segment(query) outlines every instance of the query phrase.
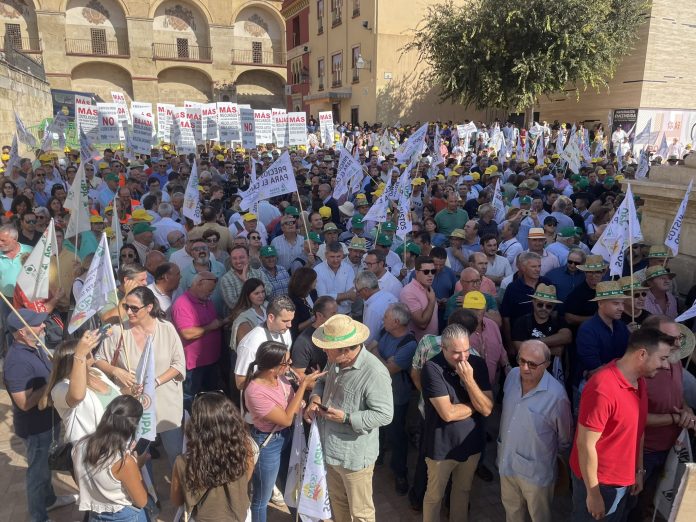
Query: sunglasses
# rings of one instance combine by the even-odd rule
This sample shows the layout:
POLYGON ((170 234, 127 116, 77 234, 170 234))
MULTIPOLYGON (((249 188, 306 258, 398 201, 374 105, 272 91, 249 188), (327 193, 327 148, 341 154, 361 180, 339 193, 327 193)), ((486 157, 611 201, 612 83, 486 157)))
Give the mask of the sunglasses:
POLYGON ((433 275, 437 272, 436 271, 435 269, 421 269, 417 271, 419 271, 423 273, 425 275, 433 275))
POLYGON ((554 304, 550 303, 546 303, 538 302, 534 305, 539 309, 544 309, 551 310, 554 308, 554 304))
POLYGON ((525 365, 527 365, 530 370, 535 370, 540 367, 546 364, 546 361, 545 361, 541 363, 536 363, 532 361, 527 360, 518 356, 517 359, 518 365, 521 367, 525 365))
POLYGON ((121 258, 135 258, 135 255, 133 254, 123 253, 125 254, 121 254, 121 258))
POLYGON ((636 292, 633 294, 633 298, 644 298, 647 296, 647 292, 646 291, 642 291, 640 292, 636 292))
POLYGON ((260 240, 261 238, 260 236, 254 235, 253 236, 249 236, 249 239, 256 240, 260 240))
POLYGON ((137 314, 141 309, 145 308, 145 305, 139 307, 137 306, 129 305, 123 302, 122 307, 128 314, 128 312, 132 312, 133 314, 137 314))
POLYGON ((567 264, 570 265, 581 265, 582 263, 582 262, 570 260, 567 260, 567 264))
POLYGON ((218 241, 218 239, 214 237, 211 237, 206 239, 206 241, 209 243, 217 243, 218 241))
POLYGON ((190 250, 195 251, 208 251, 208 250, 207 246, 200 246, 198 247, 194 247, 190 250))
POLYGON ((36 224, 36 220, 25 220, 24 222, 27 224, 36 224))

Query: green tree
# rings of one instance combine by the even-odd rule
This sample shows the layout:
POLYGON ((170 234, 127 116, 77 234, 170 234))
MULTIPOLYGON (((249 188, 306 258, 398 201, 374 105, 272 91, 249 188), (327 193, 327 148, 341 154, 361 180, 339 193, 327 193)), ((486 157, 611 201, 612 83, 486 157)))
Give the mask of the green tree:
POLYGON ((534 105, 539 97, 560 91, 570 85, 599 88, 608 84, 622 58, 631 52, 640 25, 647 20, 649 0, 472 0, 461 6, 449 1, 429 7, 427 14, 415 32, 414 39, 404 50, 418 52, 421 59, 429 65, 424 79, 441 87, 441 100, 468 105, 522 111, 534 105))

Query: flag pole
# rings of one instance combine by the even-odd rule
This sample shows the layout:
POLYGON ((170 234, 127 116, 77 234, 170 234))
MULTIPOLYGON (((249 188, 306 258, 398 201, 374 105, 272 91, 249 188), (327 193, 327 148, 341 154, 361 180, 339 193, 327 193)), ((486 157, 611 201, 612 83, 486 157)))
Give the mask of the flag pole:
POLYGON ((39 344, 44 350, 50 359, 53 358, 50 352, 44 343, 34 331, 31 326, 27 323, 14 306, 10 302, 5 295, 0 292, 2 299, 8 306, 11 310, 20 320, 25 327, 28 328, 36 340, 39 344))
MULTIPOLYGON (((632 234, 633 230, 632 217, 631 212, 628 212, 628 223, 629 257, 630 280, 631 298, 631 315, 632 323, 636 322, 635 321, 635 307, 633 295, 634 277, 634 272, 632 256, 633 250, 633 241, 632 234)), ((628 188, 627 192, 631 194, 632 198, 632 193, 630 190, 630 184, 628 184, 628 188)))

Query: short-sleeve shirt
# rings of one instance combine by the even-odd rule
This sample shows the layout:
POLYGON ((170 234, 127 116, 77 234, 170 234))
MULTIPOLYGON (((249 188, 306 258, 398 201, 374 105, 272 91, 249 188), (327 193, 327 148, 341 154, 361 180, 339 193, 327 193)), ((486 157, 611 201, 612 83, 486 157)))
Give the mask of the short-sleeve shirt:
POLYGON ((380 357, 385 360, 393 357, 396 364, 401 368, 400 372, 391 374, 393 398, 395 405, 403 405, 409 403, 412 387, 412 382, 408 374, 417 345, 415 338, 410 332, 404 336, 397 338, 384 330, 382 330, 377 338, 378 342, 380 357))
POLYGON ((512 340, 521 342, 532 339, 542 339, 556 334, 561 329, 566 327, 563 322, 551 316, 546 322, 541 324, 536 321, 533 313, 518 318, 513 324, 512 333, 512 340))
POLYGON ((283 376, 278 378, 278 385, 274 387, 267 386, 256 380, 252 380, 244 391, 244 401, 245 407, 250 414, 254 425, 259 431, 269 433, 277 426, 273 422, 263 419, 276 406, 285 411, 294 394, 292 387, 287 379, 283 376))
MULTIPOLYGON (((600 484, 619 486, 631 486, 635 481, 637 455, 640 450, 640 440, 645 430, 648 408, 647 386, 644 378, 639 378, 637 388, 630 383, 618 368, 614 360, 594 374, 587 383, 581 395, 578 422, 589 430, 601 433, 596 445, 598 458, 597 475, 600 484)), ((576 438, 571 452, 570 465, 573 472, 578 478, 582 478, 579 462, 576 432, 576 438)))
POLYGON ((571 314, 585 317, 594 315, 598 309, 597 301, 590 301, 596 297, 596 291, 589 287, 585 280, 569 294, 564 305, 564 311, 571 314))
MULTIPOLYGON (((435 460, 447 460, 466 461, 469 457, 481 452, 485 445, 484 417, 475 411, 473 415, 465 420, 446 422, 439 415, 430 400, 431 398, 446 397, 455 405, 471 402, 468 392, 454 369, 449 366, 442 352, 425 363, 421 376, 421 380, 425 405, 425 456, 435 460)), ((489 382, 488 371, 485 361, 478 356, 470 355, 468 361, 474 371, 474 379, 482 391, 490 391, 491 387, 489 382)))
MULTIPOLYGON (((527 285, 520 274, 506 287, 500 310, 501 316, 505 318, 509 318, 512 325, 519 317, 532 312, 532 307, 531 296, 534 292, 534 288, 527 285)), ((549 283, 546 279, 541 277, 538 283, 549 283)))
MULTIPOLYGON (((178 331, 188 328, 205 326, 214 321, 218 316, 212 300, 201 301, 192 295, 190 291, 186 291, 183 295, 176 300, 172 306, 172 320, 178 331)), ((198 339, 182 341, 186 358, 186 366, 187 370, 209 365, 216 363, 219 359, 221 350, 221 329, 216 329, 207 332, 198 339)))
POLYGON ((315 345, 312 341, 312 335, 316 329, 310 325, 302 331, 293 343, 291 350, 292 365, 296 368, 301 368, 308 372, 313 371, 317 366, 322 370, 325 366, 327 361, 327 357, 326 353, 315 345))
MULTIPOLYGON (((3 375, 6 389, 10 394, 25 391, 31 392, 44 386, 47 382, 51 371, 52 365, 45 352, 40 348, 33 348, 15 341, 10 347, 5 360, 3 375)), ((40 411, 37 405, 27 411, 22 410, 13 402, 13 411, 14 433, 21 438, 26 438, 50 430, 52 425, 60 422, 60 418, 50 406, 40 411)))
MULTIPOLYGON (((427 293, 421 284, 414 278, 411 282, 406 285, 402 291, 400 298, 401 302, 407 305, 411 312, 423 310, 427 307, 428 303, 427 293)), ((438 318, 437 307, 434 310, 429 323, 425 328, 420 328, 411 320, 410 327, 418 341, 426 334, 438 334, 438 318)))
POLYGON ((259 347, 263 342, 271 340, 283 343, 289 350, 292 343, 290 330, 288 329, 284 334, 276 334, 267 329, 264 323, 255 327, 246 335, 242 338, 237 346, 237 359, 235 367, 235 375, 246 377, 249 366, 255 359, 259 347))

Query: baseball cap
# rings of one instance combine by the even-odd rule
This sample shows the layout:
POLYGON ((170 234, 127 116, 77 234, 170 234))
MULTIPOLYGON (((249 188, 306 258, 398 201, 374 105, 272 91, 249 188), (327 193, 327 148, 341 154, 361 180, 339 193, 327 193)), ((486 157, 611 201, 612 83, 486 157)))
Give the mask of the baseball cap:
POLYGON ((357 214, 352 217, 351 221, 351 225, 353 229, 363 229, 365 225, 363 221, 363 216, 359 214, 357 214))
POLYGON ((559 231, 559 235, 564 238, 579 236, 578 229, 577 227, 564 227, 559 231))
POLYGON ((469 291, 464 297, 461 307, 474 310, 484 310, 486 307, 486 300, 484 295, 479 291, 469 291))
POLYGON ((392 239, 388 236, 384 234, 380 234, 376 240, 376 244, 381 246, 390 247, 392 244, 392 239))
POLYGON ((243 217, 244 221, 248 222, 249 221, 256 220, 258 219, 256 215, 250 212, 247 212, 243 217))
POLYGON ((277 256, 277 252, 274 246, 263 246, 260 250, 260 256, 263 257, 270 257, 277 256))
POLYGON ((154 232, 156 229, 148 224, 143 222, 140 222, 133 225, 132 230, 133 235, 137 235, 146 232, 154 232))
POLYGON ((308 233, 308 238, 312 241, 318 244, 322 244, 323 242, 321 238, 318 233, 312 231, 308 233))
POLYGON ((360 238, 356 236, 354 236, 351 240, 350 244, 348 246, 349 249, 367 251, 366 241, 365 238, 360 238))
POLYGON ((421 255, 421 250, 420 246, 412 242, 408 242, 400 245, 394 252, 399 255, 403 255, 405 247, 407 252, 416 255, 421 255))
POLYGON ((319 208, 319 213, 322 218, 331 218, 332 214, 331 208, 326 206, 323 206, 319 208))
POLYGON ((135 209, 131 214, 131 221, 146 221, 148 222, 153 221, 154 217, 144 209, 135 209))
POLYGON ((294 206, 289 206, 284 210, 285 215, 289 215, 297 217, 299 217, 299 210, 294 206))
MULTIPOLYGON (((26 323, 30 326, 36 327, 43 323, 49 315, 46 313, 39 313, 25 308, 17 309, 17 312, 26 323)), ((21 320, 17 316, 13 311, 7 316, 7 320, 6 322, 8 330, 13 333, 25 327, 21 320)))
POLYGON ((557 226, 558 224, 558 219, 553 216, 547 216, 544 220, 543 224, 546 225, 550 225, 557 226))
POLYGON ((331 231, 338 231, 338 228, 333 222, 329 222, 324 225, 323 230, 324 232, 331 231))
POLYGON ((396 225, 392 222, 388 221, 390 222, 385 222, 382 227, 382 231, 395 231, 396 229, 396 225))

